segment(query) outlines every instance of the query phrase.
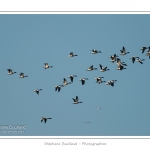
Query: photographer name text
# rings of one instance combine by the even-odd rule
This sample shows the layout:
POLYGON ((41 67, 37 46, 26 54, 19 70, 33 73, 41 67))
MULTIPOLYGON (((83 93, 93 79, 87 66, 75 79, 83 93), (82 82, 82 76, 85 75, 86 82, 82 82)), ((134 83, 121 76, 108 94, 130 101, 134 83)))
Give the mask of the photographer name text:
POLYGON ((9 124, 11 125, 0 125, 0 134, 24 134, 26 129, 26 125, 15 125, 9 124))

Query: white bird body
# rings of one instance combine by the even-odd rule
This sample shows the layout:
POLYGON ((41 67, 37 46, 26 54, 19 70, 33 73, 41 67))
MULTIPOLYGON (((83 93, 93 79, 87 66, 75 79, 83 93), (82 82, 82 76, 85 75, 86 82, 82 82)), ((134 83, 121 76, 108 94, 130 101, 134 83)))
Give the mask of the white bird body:
POLYGON ((66 86, 67 85, 72 83, 70 82, 68 82, 64 77, 64 80, 62 86, 66 86))
POLYGON ((121 51, 120 49, 121 53, 120 55, 125 55, 129 53, 130 52, 126 52, 126 50, 124 46, 123 47, 121 51))
POLYGON ((147 53, 146 52, 146 56, 148 56, 150 60, 150 46, 149 49, 147 53))
POLYGON ((121 62, 121 59, 117 58, 117 62, 116 65, 119 66, 128 66, 124 63, 126 62, 121 62))
POLYGON ((86 70, 88 71, 97 70, 97 68, 94 68, 93 65, 91 66, 86 70))
POLYGON ((96 79, 95 77, 96 83, 101 84, 99 83, 107 82, 105 81, 101 81, 103 80, 101 79, 105 77, 97 77, 96 79))
POLYGON ((90 50, 93 51, 90 53, 95 54, 100 53, 102 52, 95 49, 90 50))
POLYGON ((18 72, 13 72, 12 69, 7 69, 8 71, 8 73, 6 74, 11 75, 16 73, 18 72))
POLYGON ((72 98, 74 102, 72 103, 75 104, 83 103, 78 101, 79 99, 77 95, 75 99, 73 98, 72 98))
POLYGON ((111 80, 107 82, 106 85, 109 85, 114 86, 114 82, 118 81, 116 80, 111 80))
POLYGON ((48 69, 48 68, 52 68, 54 66, 49 66, 48 63, 43 63, 45 64, 43 68, 48 69))
POLYGON ((103 67, 100 63, 99 65, 101 70, 99 71, 104 72, 108 70, 110 70, 106 68, 108 67, 103 67))
POLYGON ((121 70, 126 69, 123 65, 119 65, 117 69, 117 70, 121 70))
POLYGON ((142 64, 144 63, 142 62, 146 59, 140 59, 138 56, 136 61, 142 64))
POLYGON ((108 57, 111 58, 111 62, 115 63, 113 62, 115 62, 117 57, 119 56, 115 54, 108 57))
POLYGON ((25 77, 24 73, 21 72, 19 78, 29 77, 26 75, 25 77))
POLYGON ((72 57, 77 56, 79 55, 74 55, 73 52, 71 52, 68 57, 72 57))

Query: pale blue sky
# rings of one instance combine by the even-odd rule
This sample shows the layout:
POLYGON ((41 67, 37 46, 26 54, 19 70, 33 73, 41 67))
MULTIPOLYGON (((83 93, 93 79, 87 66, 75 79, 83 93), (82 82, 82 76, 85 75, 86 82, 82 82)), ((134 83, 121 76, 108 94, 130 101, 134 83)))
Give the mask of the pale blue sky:
MULTIPOLYGON (((1 126, 6 125, 26 125, 26 129, 23 135, 44 136, 112 136, 141 136, 150 135, 150 122, 149 118, 150 110, 150 101, 148 97, 149 87, 149 82, 148 78, 150 74, 149 69, 150 59, 141 52, 140 48, 143 46, 150 46, 149 40, 150 30, 150 15, 88 15, 71 15, 0 15, 0 49, 1 53, 0 57, 1 71, 1 92, 0 96, 1 102, 1 107, 0 111, 1 117, 1 126), (122 71, 116 70, 117 64, 110 62, 109 56, 115 53, 118 54, 121 60, 127 64, 127 69, 122 71), (77 75, 72 84, 62 88, 60 92, 55 92, 55 86, 63 83, 63 77, 69 81, 68 75, 77 75), (105 81, 113 79, 117 80, 114 87, 109 86, 104 83, 100 84, 96 84, 94 78, 99 76, 103 76, 105 81), (137 62, 133 64, 129 58, 133 56, 138 56, 145 59, 143 65, 137 62), (119 55, 123 45, 130 53, 124 56, 119 55), (100 72, 99 64, 106 66, 111 70, 107 72, 100 72), (48 120, 46 124, 40 122, 41 117, 52 117, 52 120, 48 120), (72 99, 78 96, 82 104, 74 105, 72 99), (93 48, 102 51, 102 53, 94 55, 90 53, 93 48), (8 67, 17 73, 10 76, 6 74, 8 67), (29 78, 20 79, 18 74, 23 71, 29 78), (79 79, 84 77, 89 78, 82 87, 79 79), (85 70, 92 65, 99 69, 89 72, 85 70), (54 67, 44 70, 43 67, 45 62, 54 67), (71 51, 79 56, 72 58, 67 57, 71 51), (39 95, 33 92, 34 89, 43 89, 39 95), (97 110, 95 107, 100 107, 103 109, 97 110), (92 123, 85 124, 86 121, 90 121, 92 123)), ((16 136, 21 134, 12 134, 16 136)), ((11 135, 9 134, 0 134, 3 135, 11 135)))

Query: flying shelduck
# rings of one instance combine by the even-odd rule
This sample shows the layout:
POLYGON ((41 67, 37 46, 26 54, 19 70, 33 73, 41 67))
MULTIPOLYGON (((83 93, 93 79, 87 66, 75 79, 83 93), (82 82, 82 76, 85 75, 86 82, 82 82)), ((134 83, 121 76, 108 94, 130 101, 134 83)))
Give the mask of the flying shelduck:
POLYGON ((8 73, 6 74, 11 75, 16 73, 18 72, 13 72, 12 69, 7 69, 8 71, 8 73))
POLYGON ((55 86, 55 91, 56 91, 60 92, 62 85, 59 85, 55 86))
POLYGON ((121 70, 126 69, 123 65, 118 65, 118 66, 117 70, 121 70))
POLYGON ((111 58, 111 62, 115 63, 113 62, 115 62, 117 57, 119 56, 115 54, 108 57, 111 58))
POLYGON ((94 68, 93 65, 91 66, 86 70, 88 71, 97 70, 97 68, 94 68))
POLYGON ((29 77, 26 75, 25 77, 24 73, 21 72, 19 75, 20 75, 19 78, 29 77))
POLYGON ((90 53, 95 54, 100 53, 102 52, 95 49, 90 50, 93 51, 90 53))
POLYGON ((78 76, 76 75, 71 75, 67 77, 70 78, 71 82, 73 82, 73 78, 78 76))
POLYGON ((85 84, 85 80, 88 80, 88 78, 81 78, 80 80, 83 86, 85 84))
POLYGON ((111 80, 107 82, 106 85, 109 85, 114 86, 114 82, 118 81, 116 80, 111 80))
POLYGON ((76 98, 77 99, 72 98, 74 102, 72 103, 74 104, 76 104, 83 103, 78 101, 79 99, 77 95, 76 98))
POLYGON ((140 59, 138 56, 136 61, 142 64, 144 63, 142 62, 146 59, 140 59))
POLYGON ((126 52, 126 50, 124 46, 123 47, 121 51, 120 49, 121 53, 120 55, 125 55, 131 52, 126 52))
POLYGON ((62 86, 67 86, 65 85, 71 84, 71 82, 67 82, 67 81, 64 77, 62 86))
POLYGON ((141 51, 142 49, 142 53, 143 55, 144 51, 148 48, 145 46, 140 49, 141 51))
POLYGON ((43 68, 48 69, 48 68, 52 68, 54 66, 49 66, 48 63, 43 63, 45 64, 43 68))
POLYGON ((134 63, 136 58, 138 58, 136 56, 132 56, 130 59, 132 59, 133 64, 134 63))
POLYGON ((123 67, 127 65, 126 64, 125 65, 123 61, 122 63, 120 59, 119 61, 116 62, 118 63, 116 63, 118 67, 117 70, 122 70, 127 68, 123 67))
POLYGON ((146 54, 147 57, 148 55, 150 60, 150 46, 149 49, 147 53, 146 54))
POLYGON ((74 55, 73 52, 71 52, 68 57, 72 57, 77 56, 79 55, 74 55))
POLYGON ((126 62, 121 62, 121 59, 117 58, 117 64, 116 62, 117 66, 123 65, 121 66, 126 66, 128 65, 124 63, 126 62))
POLYGON ((107 67, 104 68, 100 63, 99 65, 101 70, 99 71, 104 72, 108 70, 110 69, 107 69, 107 67))
POLYGON ((53 119, 51 118, 42 117, 41 119, 41 123, 43 120, 45 124, 47 121, 47 119, 53 119))
POLYGON ((36 92, 39 96, 39 91, 43 90, 41 89, 37 89, 32 92, 36 92))
POLYGON ((107 82, 105 81, 101 81, 103 80, 101 79, 105 77, 97 77, 96 79, 95 77, 96 83, 101 84, 99 83, 107 82))

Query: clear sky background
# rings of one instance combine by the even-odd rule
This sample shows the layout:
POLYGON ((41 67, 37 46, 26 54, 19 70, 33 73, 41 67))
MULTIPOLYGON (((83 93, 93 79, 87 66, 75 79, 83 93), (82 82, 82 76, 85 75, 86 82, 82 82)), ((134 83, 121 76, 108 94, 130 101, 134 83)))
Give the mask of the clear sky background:
MULTIPOLYGON (((149 40, 150 30, 150 15, 88 15, 71 15, 0 15, 0 49, 1 53, 0 58, 1 88, 0 93, 1 107, 0 111, 1 117, 0 125, 26 125, 26 129, 24 135, 33 136, 145 136, 150 135, 150 121, 149 117, 150 113, 149 84, 148 78, 150 75, 149 67, 150 59, 139 49, 143 46, 150 46, 149 40), (116 69, 117 65, 111 62, 109 56, 115 54, 128 65, 126 70, 121 71, 116 69), (66 77, 70 75, 77 75, 73 83, 62 88, 60 92, 55 92, 55 86, 63 83, 63 77, 70 81, 70 79, 66 77), (107 81, 113 79, 117 80, 114 87, 109 86, 104 83, 100 84, 95 83, 95 78, 100 76, 105 78, 103 80, 107 81), (130 57, 136 56, 145 59, 143 65, 137 62, 133 64, 130 57), (120 50, 124 46, 130 53, 124 56, 120 56, 120 50), (111 70, 107 72, 100 72, 99 64, 106 66, 111 70), (73 100, 77 95, 83 103, 76 105, 73 104, 73 100), (94 48, 103 52, 99 54, 93 55, 90 50, 94 48), (50 117, 53 118, 45 123, 40 121, 41 117, 50 117), (88 78, 85 85, 81 85, 79 79, 84 77, 88 78), (23 79, 19 78, 19 72, 23 72, 29 77, 23 79), (13 75, 7 75, 8 67, 17 73, 13 75), (45 70, 43 67, 46 62, 54 67, 45 70), (92 65, 99 69, 92 71, 85 71, 92 65), (68 56, 71 51, 79 56, 70 58, 68 56), (32 91, 36 89, 42 89, 39 95, 32 91), (88 124, 83 122, 92 122, 88 124), (102 108, 97 110, 96 107, 102 108)), ((12 134, 15 135, 21 135, 23 134, 12 134)), ((9 134, 1 134, 4 135, 11 135, 9 134)))

